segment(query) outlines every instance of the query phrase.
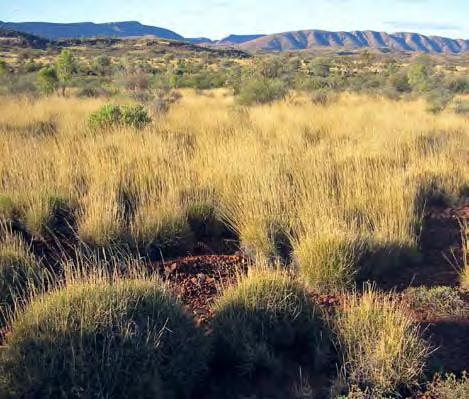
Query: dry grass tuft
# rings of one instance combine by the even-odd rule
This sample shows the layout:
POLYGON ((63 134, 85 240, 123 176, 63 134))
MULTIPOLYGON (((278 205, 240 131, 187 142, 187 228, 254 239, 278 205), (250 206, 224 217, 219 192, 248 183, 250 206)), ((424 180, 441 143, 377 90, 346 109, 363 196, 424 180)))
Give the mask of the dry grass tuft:
POLYGON ((344 372, 348 383, 371 389, 378 394, 385 394, 395 391, 404 386, 411 386, 417 383, 423 371, 425 360, 429 353, 429 348, 419 333, 419 328, 414 321, 407 306, 391 294, 378 293, 375 289, 367 287, 362 295, 355 293, 349 295, 344 303, 344 307, 336 322, 337 332, 340 345, 344 358, 344 372))

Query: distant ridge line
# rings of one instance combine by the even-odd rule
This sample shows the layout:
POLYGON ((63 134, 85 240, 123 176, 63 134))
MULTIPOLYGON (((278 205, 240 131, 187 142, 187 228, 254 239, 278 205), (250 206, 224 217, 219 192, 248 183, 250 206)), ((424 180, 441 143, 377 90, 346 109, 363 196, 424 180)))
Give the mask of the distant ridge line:
POLYGON ((97 24, 89 22, 74 23, 22 22, 18 23, 0 21, 0 29, 8 29, 26 33, 51 40, 88 38, 95 37, 109 37, 122 38, 148 36, 154 36, 159 38, 180 41, 185 41, 196 45, 212 47, 229 47, 251 52, 309 51, 327 48, 349 50, 370 49, 385 52, 412 52, 432 54, 469 54, 469 40, 461 39, 453 39, 434 35, 428 36, 422 34, 407 32, 388 33, 369 30, 348 32, 344 31, 337 32, 324 30, 303 30, 264 35, 259 34, 247 35, 230 35, 221 40, 213 40, 204 37, 196 38, 186 38, 173 31, 163 28, 145 25, 135 21, 115 22, 97 24))

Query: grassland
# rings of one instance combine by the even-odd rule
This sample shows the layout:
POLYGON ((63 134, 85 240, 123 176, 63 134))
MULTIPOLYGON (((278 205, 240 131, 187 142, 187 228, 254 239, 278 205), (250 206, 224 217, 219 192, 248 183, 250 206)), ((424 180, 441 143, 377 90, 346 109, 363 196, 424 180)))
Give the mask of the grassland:
MULTIPOLYGON (((408 92, 389 95, 389 84, 397 75, 393 71, 380 89, 355 90, 357 75, 343 76, 341 70, 352 66, 337 62, 328 76, 308 76, 309 60, 300 60, 293 79, 272 58, 224 60, 199 61, 180 54, 187 75, 224 74, 224 87, 205 90, 178 87, 194 80, 174 72, 181 64, 171 56, 149 64, 163 72, 133 66, 112 76, 109 72, 116 60, 103 64, 103 75, 92 84, 107 88, 106 93, 80 94, 80 80, 68 81, 64 96, 56 85, 49 95, 11 93, 12 84, 0 99, 0 281, 1 308, 0 395, 17 399, 29 394, 53 398, 60 392, 71 397, 112 397, 125 385, 127 396, 164 398, 231 397, 350 398, 419 397, 426 388, 438 399, 452 390, 464 394, 468 378, 433 377, 435 373, 462 372, 467 369, 465 344, 447 335, 447 327, 464 334, 468 319, 467 210, 469 187, 469 120, 459 104, 468 103, 464 90, 454 89, 453 97, 437 110, 428 95, 465 78, 464 70, 443 64, 443 74, 425 72, 408 92), (104 123, 95 117, 119 108, 110 106, 144 105, 145 124, 123 123, 104 123), (349 86, 308 90, 304 80, 330 84, 341 76, 349 86), (254 67, 263 85, 242 84, 254 67), (171 87, 151 80, 169 72, 174 71, 171 87), (187 386, 181 383, 192 366, 196 372, 187 386), (133 370, 139 370, 134 386, 129 385, 133 370), (135 360, 143 353, 147 371, 135 360), (193 257, 202 247, 209 256, 193 257), (432 333, 443 340, 435 345, 432 333), (197 345, 199 356, 190 357, 197 345)), ((389 68, 379 60, 365 68, 356 63, 358 79, 377 78, 389 68)), ((86 48, 74 50, 82 70, 94 67, 86 48)), ((10 60, 10 83, 30 74, 10 60)), ((411 84, 416 75, 411 62, 399 67, 411 84)))

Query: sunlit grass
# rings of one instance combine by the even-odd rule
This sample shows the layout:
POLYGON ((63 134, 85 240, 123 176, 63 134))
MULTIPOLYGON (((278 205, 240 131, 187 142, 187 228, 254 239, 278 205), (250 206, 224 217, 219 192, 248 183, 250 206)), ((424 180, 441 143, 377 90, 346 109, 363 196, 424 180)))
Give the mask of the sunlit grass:
POLYGON ((2 98, 0 122, 0 188, 3 203, 9 203, 9 212, 1 211, 2 218, 17 217, 34 235, 41 236, 53 208, 54 198, 61 198, 76 209, 78 235, 85 242, 100 246, 123 243, 146 246, 167 234, 186 237, 186 211, 191 204, 200 200, 212 204, 227 224, 238 233, 242 248, 254 256, 294 262, 309 285, 319 289, 341 288, 352 282, 361 253, 368 252, 417 248, 420 221, 426 197, 421 195, 438 189, 450 200, 459 196, 469 180, 469 165, 461 160, 467 159, 469 144, 469 122, 464 117, 448 112, 437 115, 429 114, 423 101, 393 101, 380 98, 345 94, 327 106, 318 106, 299 95, 294 100, 241 109, 225 91, 217 90, 212 95, 200 96, 185 90, 182 100, 164 116, 142 131, 120 128, 104 132, 90 132, 86 123, 89 115, 103 104, 102 100, 53 97, 36 101, 2 98), (53 121, 57 129, 49 134, 32 134, 34 123, 53 121))

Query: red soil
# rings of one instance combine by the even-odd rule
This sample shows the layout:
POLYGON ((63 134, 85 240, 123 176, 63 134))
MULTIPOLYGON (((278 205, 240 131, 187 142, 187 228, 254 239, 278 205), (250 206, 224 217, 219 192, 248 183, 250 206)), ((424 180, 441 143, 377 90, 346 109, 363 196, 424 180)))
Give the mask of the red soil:
POLYGON ((248 259, 240 255, 222 256, 224 255, 207 255, 205 256, 194 256, 182 258, 167 262, 162 262, 155 264, 156 269, 164 279, 168 282, 175 293, 190 312, 194 314, 198 323, 204 324, 212 313, 212 306, 215 299, 219 294, 222 288, 235 283, 238 275, 246 272, 248 265, 248 259))

